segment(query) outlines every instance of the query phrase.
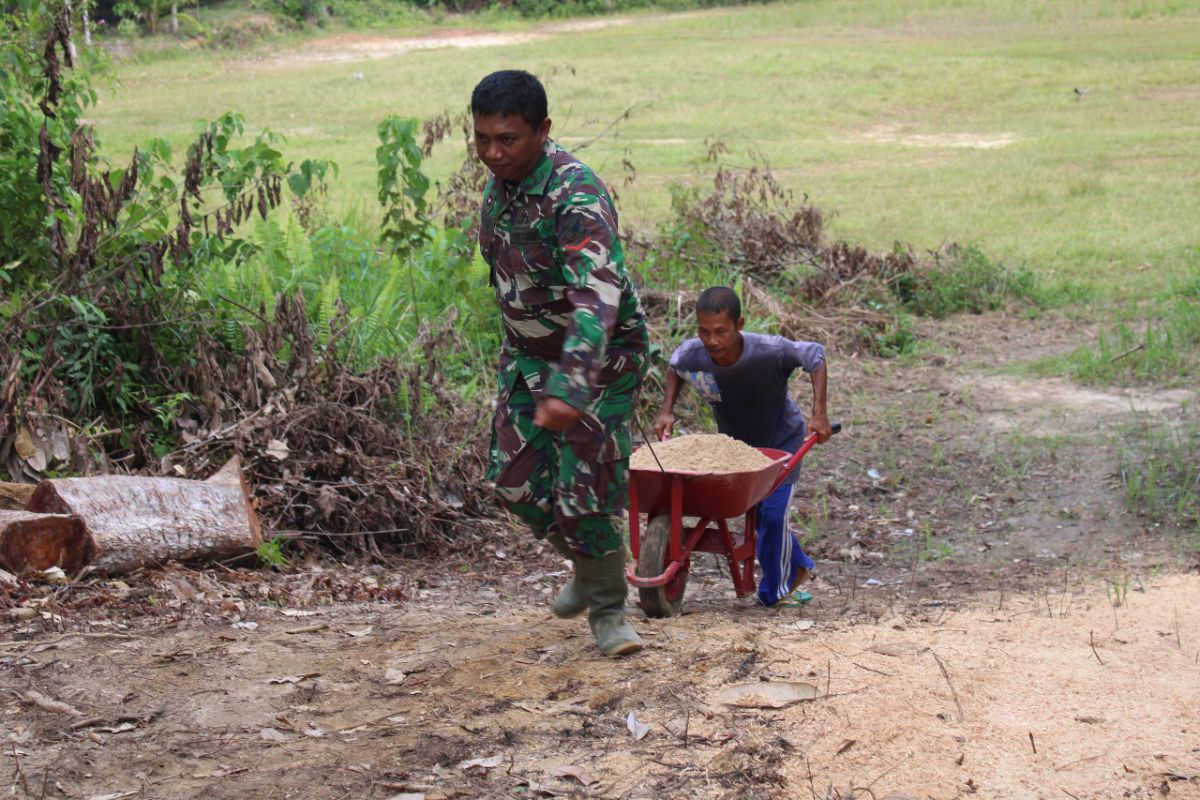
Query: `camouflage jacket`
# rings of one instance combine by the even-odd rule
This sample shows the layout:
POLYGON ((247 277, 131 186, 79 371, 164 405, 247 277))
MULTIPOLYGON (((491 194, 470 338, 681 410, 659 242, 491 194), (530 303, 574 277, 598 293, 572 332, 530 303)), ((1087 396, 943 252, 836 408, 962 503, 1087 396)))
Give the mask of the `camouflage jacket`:
POLYGON ((502 314, 505 334, 500 361, 501 390, 511 389, 519 373, 536 395, 544 394, 586 411, 601 390, 624 376, 644 371, 649 339, 640 303, 624 265, 623 250, 617 234, 617 215, 606 187, 592 171, 548 138, 542 159, 519 185, 492 177, 485 188, 481 213, 480 250, 491 269, 491 278, 502 314))

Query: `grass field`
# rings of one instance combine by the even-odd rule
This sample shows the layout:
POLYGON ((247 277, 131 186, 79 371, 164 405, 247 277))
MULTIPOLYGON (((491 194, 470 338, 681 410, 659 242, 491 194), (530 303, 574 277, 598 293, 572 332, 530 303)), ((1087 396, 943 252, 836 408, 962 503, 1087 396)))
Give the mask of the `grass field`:
MULTIPOLYGON (((230 109, 244 111, 250 129, 268 126, 287 135, 289 156, 334 158, 343 170, 331 193, 335 207, 373 209, 375 126, 389 112, 422 117, 465 106, 474 81, 492 69, 517 66, 547 75, 556 130, 568 144, 589 138, 632 106, 631 118, 582 154, 616 185, 623 157, 637 165, 637 182, 620 190, 624 222, 641 227, 666 217, 673 182, 704 182, 712 167, 701 162, 706 138, 719 137, 731 147, 730 162, 747 163, 760 151, 788 184, 831 214, 833 234, 884 249, 898 239, 928 249, 948 240, 978 243, 993 256, 1048 276, 1088 284, 1119 300, 1146 299, 1196 258, 1200 212, 1200 48, 1200 6, 1184 2, 1057 0, 1043 2, 830 0, 732 8, 680 15, 639 15, 618 26, 549 33, 524 43, 479 48, 418 50, 384 58, 332 63, 308 58, 319 49, 299 41, 248 52, 206 52, 120 63, 94 114, 106 152, 120 158, 134 143, 159 135, 183 146, 194 121, 230 109)), ((461 153, 448 144, 432 165, 443 174, 461 153)), ((505 30, 536 34, 538 25, 504 21, 505 30)))

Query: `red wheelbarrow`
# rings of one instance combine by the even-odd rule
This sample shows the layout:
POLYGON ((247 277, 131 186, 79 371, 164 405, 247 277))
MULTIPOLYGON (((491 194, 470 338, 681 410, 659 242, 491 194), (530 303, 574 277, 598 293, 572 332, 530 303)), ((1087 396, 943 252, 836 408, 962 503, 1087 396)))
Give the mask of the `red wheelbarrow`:
MULTIPOLYGON (((817 434, 809 434, 795 454, 769 448, 757 448, 772 461, 758 471, 730 473, 703 473, 657 469, 631 469, 629 508, 630 542, 635 562, 627 568, 627 581, 638 589, 642 608, 648 617, 667 617, 680 614, 693 552, 708 552, 726 555, 737 597, 750 595, 756 590, 755 571, 756 549, 755 519, 756 507, 782 483, 817 442, 817 434), (744 516, 742 531, 729 528, 728 519, 744 516), (700 518, 694 526, 685 528, 684 517, 700 518), (642 532, 641 515, 646 515, 647 525, 642 532)), ((841 423, 834 423, 833 433, 840 432, 841 423)))

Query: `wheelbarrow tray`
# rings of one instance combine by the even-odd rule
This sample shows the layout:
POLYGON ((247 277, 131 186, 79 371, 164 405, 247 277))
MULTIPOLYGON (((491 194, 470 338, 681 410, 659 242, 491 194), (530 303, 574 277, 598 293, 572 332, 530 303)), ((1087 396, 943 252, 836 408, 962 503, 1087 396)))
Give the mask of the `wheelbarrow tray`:
POLYGON ((769 494, 781 471, 792 454, 772 448, 756 448, 773 461, 760 469, 747 472, 719 473, 705 473, 677 470, 662 471, 656 467, 643 469, 631 468, 630 472, 638 507, 642 513, 649 513, 650 517, 672 512, 671 499, 672 477, 682 477, 682 516, 712 519, 726 519, 742 516, 769 494))

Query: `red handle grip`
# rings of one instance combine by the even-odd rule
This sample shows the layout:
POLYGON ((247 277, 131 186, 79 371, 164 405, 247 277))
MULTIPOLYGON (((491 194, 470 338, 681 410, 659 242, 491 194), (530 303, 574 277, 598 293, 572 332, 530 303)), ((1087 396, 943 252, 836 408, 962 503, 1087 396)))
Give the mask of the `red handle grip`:
MULTIPOLYGON (((779 477, 772 486, 768 496, 776 490, 796 467, 807 453, 818 441, 817 433, 810 433, 805 439, 800 447, 787 461, 779 477)), ((831 425, 832 435, 841 432, 842 425, 839 421, 831 425)))

